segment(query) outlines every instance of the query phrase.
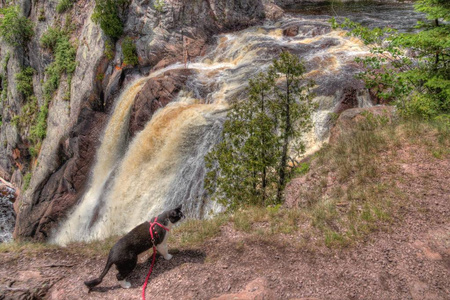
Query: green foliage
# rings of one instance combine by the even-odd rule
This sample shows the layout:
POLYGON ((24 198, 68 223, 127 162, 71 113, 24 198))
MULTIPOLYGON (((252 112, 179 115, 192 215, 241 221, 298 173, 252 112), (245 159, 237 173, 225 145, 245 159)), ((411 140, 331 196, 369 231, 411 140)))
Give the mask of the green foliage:
POLYGON ((26 191, 28 188, 31 180, 31 176, 32 174, 30 173, 26 173, 24 177, 23 178, 24 181, 23 186, 23 191, 26 191))
POLYGON ((42 47, 48 49, 53 52, 55 60, 47 67, 46 71, 47 81, 43 84, 44 94, 47 99, 51 99, 52 94, 58 88, 61 76, 66 73, 70 79, 71 74, 75 71, 76 65, 75 57, 76 55, 76 49, 70 42, 68 32, 57 28, 49 28, 45 34, 41 38, 40 42, 42 47))
POLYGON ((21 69, 23 70, 15 75, 15 76, 17 91, 23 94, 26 98, 31 96, 34 93, 33 88, 33 75, 35 70, 30 67, 26 67, 28 68, 21 69))
POLYGON ((56 11, 61 14, 68 10, 72 8, 74 3, 74 0, 60 0, 57 5, 56 7, 56 11))
POLYGON ((122 44, 123 58, 123 62, 128 65, 137 65, 138 63, 138 58, 136 50, 136 46, 134 42, 130 37, 127 37, 123 40, 122 44))
POLYGON ((42 7, 39 11, 38 21, 42 22, 46 20, 45 13, 44 7, 43 9, 42 7))
POLYGON ((92 19, 95 23, 99 24, 104 33, 108 36, 114 39, 118 39, 123 33, 123 23, 121 19, 122 14, 124 13, 129 4, 129 0, 96 0, 96 5, 94 11, 92 15, 92 19))
POLYGON ((35 144, 39 143, 39 141, 44 139, 46 137, 47 121, 48 111, 49 101, 45 100, 44 104, 41 107, 35 123, 31 128, 29 137, 35 144))
POLYGON ((357 76, 364 80, 367 88, 371 89, 379 99, 386 102, 395 101, 401 114, 406 117, 412 117, 433 118, 442 113, 450 113, 450 2, 443 0, 418 0, 415 5, 416 9, 427 14, 427 18, 433 21, 428 23, 420 22, 417 27, 421 31, 414 33, 399 33, 391 29, 383 29, 377 28, 369 29, 347 19, 339 26, 334 19, 331 20, 332 26, 350 29, 349 34, 361 38, 375 56, 359 58, 355 60, 364 67, 365 71, 357 76))
POLYGON ((4 61, 2 65, 3 68, 6 74, 7 71, 7 66, 9 62, 11 55, 10 51, 9 53, 8 51, 7 54, 5 56, 4 61))
POLYGON ((304 145, 299 138, 304 131, 310 127, 310 115, 313 107, 311 103, 311 96, 308 92, 308 85, 301 86, 301 76, 305 69, 298 58, 287 52, 283 52, 279 59, 274 61, 268 72, 259 74, 249 81, 249 96, 247 100, 235 103, 229 113, 223 129, 222 140, 206 157, 207 167, 211 170, 206 177, 206 185, 209 191, 213 194, 213 198, 232 209, 248 204, 253 205, 267 205, 281 202, 281 191, 292 173, 293 168, 298 165, 297 157, 304 151, 304 145), (278 85, 278 79, 284 83, 278 85))
POLYGON ((0 35, 6 43, 12 46, 24 46, 30 40, 34 33, 33 28, 32 22, 28 19, 24 17, 19 15, 19 6, 9 6, 0 10, 0 14, 4 15, 0 20, 0 35))
POLYGON ((107 40, 105 43, 105 47, 104 54, 109 60, 112 60, 114 57, 115 53, 114 49, 114 45, 111 41, 107 40))
POLYGON ((42 36, 40 40, 41 47, 45 49, 49 50, 53 52, 56 45, 60 39, 64 36, 65 36, 65 32, 63 31, 59 28, 53 27, 51 27, 47 29, 47 30, 42 36))
POLYGON ((162 13, 164 8, 165 2, 164 0, 155 0, 154 2, 154 6, 155 10, 156 10, 160 13, 162 13))
POLYGON ((302 163, 301 162, 295 170, 295 175, 304 175, 308 173, 310 169, 310 164, 306 162, 302 163))

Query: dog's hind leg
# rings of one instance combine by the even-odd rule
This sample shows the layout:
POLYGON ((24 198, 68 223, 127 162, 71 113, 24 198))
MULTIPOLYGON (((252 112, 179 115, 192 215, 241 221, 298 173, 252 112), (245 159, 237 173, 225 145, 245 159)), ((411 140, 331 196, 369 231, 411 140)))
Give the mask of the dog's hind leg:
POLYGON ((125 278, 132 272, 135 267, 137 263, 137 256, 134 256, 130 259, 126 260, 119 262, 121 263, 116 263, 116 268, 117 266, 118 273, 116 276, 122 288, 126 288, 126 289, 131 287, 131 283, 126 281, 125 278))

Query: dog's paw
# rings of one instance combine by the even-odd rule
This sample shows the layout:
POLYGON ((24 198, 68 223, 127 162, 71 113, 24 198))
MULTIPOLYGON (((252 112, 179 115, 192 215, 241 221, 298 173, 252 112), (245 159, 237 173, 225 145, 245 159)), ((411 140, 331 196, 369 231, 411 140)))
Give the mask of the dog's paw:
POLYGON ((170 254, 166 254, 168 255, 164 256, 165 261, 166 260, 170 260, 173 256, 170 254))
POLYGON ((119 281, 120 284, 122 288, 127 289, 129 289, 131 287, 131 283, 126 281, 127 280, 125 280, 119 281))

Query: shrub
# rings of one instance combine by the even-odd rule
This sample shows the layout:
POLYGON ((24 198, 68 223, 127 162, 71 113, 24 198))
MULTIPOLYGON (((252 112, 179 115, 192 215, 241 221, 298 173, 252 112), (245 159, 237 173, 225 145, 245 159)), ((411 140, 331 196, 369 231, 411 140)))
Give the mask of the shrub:
POLYGON ((73 7, 73 0, 60 0, 56 8, 56 11, 61 14, 70 9, 73 7))
POLYGON ((47 121, 48 111, 48 107, 49 101, 47 100, 46 99, 40 110, 36 121, 36 124, 32 126, 30 132, 30 136, 29 136, 32 141, 37 144, 40 140, 42 140, 46 137, 47 121))
POLYGON ((19 6, 9 6, 0 10, 0 14, 4 15, 0 22, 0 35, 6 43, 12 46, 23 46, 30 40, 34 33, 33 29, 33 25, 31 21, 25 17, 19 16, 19 6))
POLYGON ((42 36, 40 40, 41 47, 48 50, 53 51, 60 38, 64 37, 64 33, 61 29, 57 28, 50 27, 42 36))
POLYGON ((156 10, 160 13, 162 13, 164 8, 165 3, 164 0, 155 0, 154 2, 154 6, 155 10, 156 10))
POLYGON ((30 67, 26 67, 28 68, 25 68, 20 72, 15 75, 16 84, 17 88, 17 91, 21 93, 26 97, 30 97, 33 93, 33 84, 32 77, 34 73, 34 69, 30 67))
POLYGON ((105 55, 107 59, 112 60, 114 57, 115 53, 114 49, 114 45, 111 41, 107 40, 105 44, 105 46, 104 55, 105 55))
POLYGON ((24 179, 23 187, 23 191, 26 191, 28 189, 31 179, 31 173, 28 173, 24 176, 23 181, 24 179))
POLYGON ((46 20, 45 13, 44 7, 43 9, 42 7, 39 11, 38 21, 42 22, 46 20))
POLYGON ((137 65, 138 63, 138 57, 136 51, 136 46, 132 39, 130 37, 126 37, 122 43, 122 48, 124 60, 124 63, 128 65, 137 65))
POLYGON ((108 36, 114 39, 118 39, 122 35, 123 31, 123 23, 121 19, 121 15, 122 15, 129 4, 129 0, 96 0, 96 5, 94 11, 92 15, 92 19, 95 23, 99 24, 104 33, 108 36))
POLYGON ((76 55, 76 49, 70 42, 68 32, 55 28, 50 28, 42 37, 40 41, 42 46, 52 51, 54 55, 55 59, 46 69, 47 81, 43 84, 44 93, 47 99, 50 99, 54 91, 58 88, 61 76, 66 73, 70 79, 70 75, 75 71, 76 65, 75 57, 76 55))

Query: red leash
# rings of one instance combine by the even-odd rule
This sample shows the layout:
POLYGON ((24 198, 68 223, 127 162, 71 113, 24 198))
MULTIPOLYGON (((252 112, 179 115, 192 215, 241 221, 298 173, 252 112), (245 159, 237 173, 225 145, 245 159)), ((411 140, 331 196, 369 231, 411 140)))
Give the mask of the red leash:
MULTIPOLYGON (((153 227, 156 225, 160 226, 162 228, 167 231, 169 231, 169 229, 157 222, 157 216, 152 224, 151 222, 150 225, 149 231, 150 233, 153 246, 153 254, 152 263, 149 271, 145 280, 145 282, 143 286, 142 295, 143 300, 145 300, 145 292, 148 281, 153 269, 156 257, 156 248, 155 241, 153 233, 153 227)), ((156 231, 155 234, 157 235, 156 231)))

